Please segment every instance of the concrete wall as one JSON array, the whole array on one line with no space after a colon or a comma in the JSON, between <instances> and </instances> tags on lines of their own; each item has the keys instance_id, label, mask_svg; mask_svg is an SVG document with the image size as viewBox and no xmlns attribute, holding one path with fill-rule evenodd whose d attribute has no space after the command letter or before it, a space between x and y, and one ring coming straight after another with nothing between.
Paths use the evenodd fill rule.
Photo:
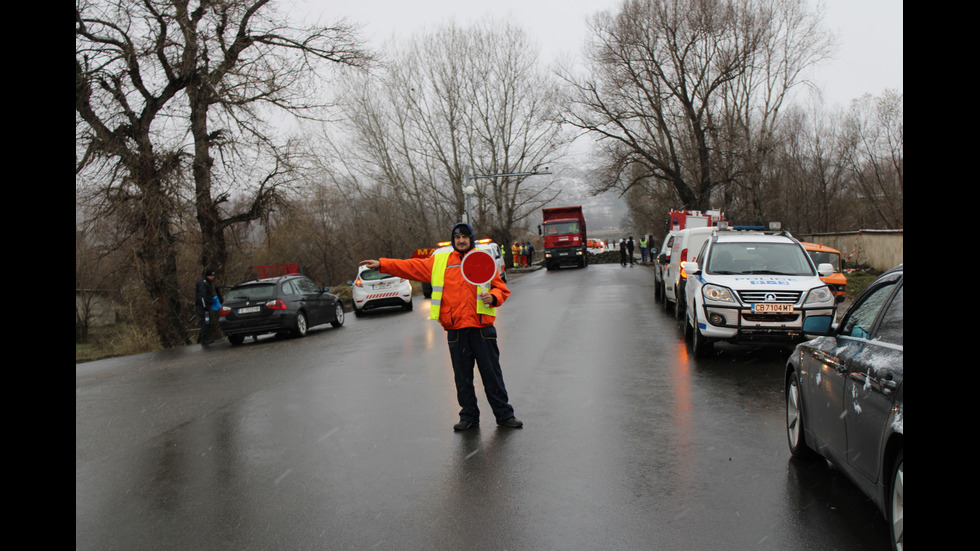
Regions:
<instances>
[{"instance_id":1,"label":"concrete wall","mask_svg":"<svg viewBox=\"0 0 980 551\"><path fill-rule=\"evenodd\" d=\"M883 271L903 263L903 230L861 230L853 232L827 233L823 234L794 235L798 240L819 243L841 251L845 264L845 268L857 265L865 265Z\"/></svg>"}]
</instances>

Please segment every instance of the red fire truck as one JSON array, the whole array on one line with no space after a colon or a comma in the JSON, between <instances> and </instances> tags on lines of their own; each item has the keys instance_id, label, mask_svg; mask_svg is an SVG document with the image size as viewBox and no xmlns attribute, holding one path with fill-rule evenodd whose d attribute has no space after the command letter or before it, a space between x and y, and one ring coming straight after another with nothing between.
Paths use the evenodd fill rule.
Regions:
<instances>
[{"instance_id":1,"label":"red fire truck","mask_svg":"<svg viewBox=\"0 0 980 551\"><path fill-rule=\"evenodd\" d=\"M665 227L665 232L677 231L688 228L701 227L709 227L718 226L719 222L725 220L724 215L721 211L717 210L700 211L694 210L675 210L677 211L669 211Z\"/></svg>"}]
</instances>

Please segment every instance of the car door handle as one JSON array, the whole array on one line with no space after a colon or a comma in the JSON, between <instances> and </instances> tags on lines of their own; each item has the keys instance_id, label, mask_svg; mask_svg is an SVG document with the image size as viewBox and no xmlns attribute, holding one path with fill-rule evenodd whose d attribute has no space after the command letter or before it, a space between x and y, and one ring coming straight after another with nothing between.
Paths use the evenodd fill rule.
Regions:
<instances>
[{"instance_id":1,"label":"car door handle","mask_svg":"<svg viewBox=\"0 0 980 551\"><path fill-rule=\"evenodd\" d=\"M836 359L827 360L827 365L835 370L839 374L843 374L847 372L847 367L845 362L842 362Z\"/></svg>"},{"instance_id":2,"label":"car door handle","mask_svg":"<svg viewBox=\"0 0 980 551\"><path fill-rule=\"evenodd\" d=\"M890 374L884 379L872 379L871 384L868 386L873 390L878 390L885 395L889 395L897 388L898 384L892 379ZM859 383L859 386L864 386L868 384L868 374L861 372L853 372L849 375L852 379Z\"/></svg>"}]
</instances>

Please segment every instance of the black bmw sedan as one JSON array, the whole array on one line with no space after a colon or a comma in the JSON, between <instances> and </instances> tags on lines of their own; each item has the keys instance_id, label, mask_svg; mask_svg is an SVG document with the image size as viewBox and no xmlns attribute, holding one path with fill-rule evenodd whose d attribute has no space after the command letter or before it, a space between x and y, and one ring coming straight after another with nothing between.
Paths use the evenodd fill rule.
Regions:
<instances>
[{"instance_id":1,"label":"black bmw sedan","mask_svg":"<svg viewBox=\"0 0 980 551\"><path fill-rule=\"evenodd\" d=\"M344 324L344 307L341 299L319 286L306 276L295 274L278 277L238 283L226 293L220 313L220 327L232 345L241 344L245 337L273 333L289 333L301 337L305 336L311 327L326 323L338 328Z\"/></svg>"}]
</instances>

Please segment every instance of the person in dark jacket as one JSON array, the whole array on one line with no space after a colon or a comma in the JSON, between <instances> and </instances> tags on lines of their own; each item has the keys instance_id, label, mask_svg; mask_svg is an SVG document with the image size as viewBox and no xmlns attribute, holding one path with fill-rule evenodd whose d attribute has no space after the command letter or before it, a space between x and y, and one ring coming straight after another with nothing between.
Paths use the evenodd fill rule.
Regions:
<instances>
[{"instance_id":1,"label":"person in dark jacket","mask_svg":"<svg viewBox=\"0 0 980 551\"><path fill-rule=\"evenodd\" d=\"M634 241L632 236L629 236L626 246L628 255L629 266L633 268L634 260L633 256L634 254Z\"/></svg>"},{"instance_id":2,"label":"person in dark jacket","mask_svg":"<svg viewBox=\"0 0 980 551\"><path fill-rule=\"evenodd\" d=\"M210 315L212 302L214 294L213 282L215 278L215 272L212 270L206 270L201 278L197 281L195 292L195 309L201 324L199 332L199 343L205 346L210 345L212 341L210 334L210 328L211 322Z\"/></svg>"},{"instance_id":3,"label":"person in dark jacket","mask_svg":"<svg viewBox=\"0 0 980 551\"><path fill-rule=\"evenodd\" d=\"M625 267L627 263L627 253L626 244L625 240L621 238L619 245L620 253L620 262L622 267Z\"/></svg>"}]
</instances>

